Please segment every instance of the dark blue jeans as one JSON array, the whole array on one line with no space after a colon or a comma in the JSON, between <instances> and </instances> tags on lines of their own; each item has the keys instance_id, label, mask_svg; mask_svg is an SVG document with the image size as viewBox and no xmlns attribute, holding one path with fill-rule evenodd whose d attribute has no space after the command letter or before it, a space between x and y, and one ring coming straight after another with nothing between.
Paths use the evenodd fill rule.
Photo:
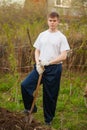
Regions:
<instances>
[{"instance_id":1,"label":"dark blue jeans","mask_svg":"<svg viewBox=\"0 0 87 130\"><path fill-rule=\"evenodd\" d=\"M55 115L56 105L59 91L60 85L60 81L62 69L62 64L57 64L59 65L53 65L47 66L46 65L45 70L43 74L41 83L43 84L43 107L45 122L49 122L52 121L52 120ZM37 70L36 72L36 67L35 65L33 71L29 74L21 84L22 97L23 99L25 109L26 109L30 110L33 99L33 93L36 88L38 79L39 76Z\"/></svg>"}]
</instances>

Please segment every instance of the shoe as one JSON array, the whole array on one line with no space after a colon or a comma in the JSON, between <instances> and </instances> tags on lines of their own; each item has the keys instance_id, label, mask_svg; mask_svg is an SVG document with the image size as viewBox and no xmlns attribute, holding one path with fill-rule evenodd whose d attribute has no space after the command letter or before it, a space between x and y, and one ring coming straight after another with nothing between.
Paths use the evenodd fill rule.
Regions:
<instances>
[{"instance_id":1,"label":"shoe","mask_svg":"<svg viewBox=\"0 0 87 130\"><path fill-rule=\"evenodd\" d=\"M29 114L29 111L31 110L25 109L24 109L23 113L28 114ZM32 113L36 113L37 111L37 107L35 106L32 112Z\"/></svg>"},{"instance_id":2,"label":"shoe","mask_svg":"<svg viewBox=\"0 0 87 130\"><path fill-rule=\"evenodd\" d=\"M45 122L45 126L46 125L50 126L51 124L51 122Z\"/></svg>"},{"instance_id":3,"label":"shoe","mask_svg":"<svg viewBox=\"0 0 87 130\"><path fill-rule=\"evenodd\" d=\"M25 114L29 114L29 110L25 109L24 109L23 113Z\"/></svg>"}]
</instances>

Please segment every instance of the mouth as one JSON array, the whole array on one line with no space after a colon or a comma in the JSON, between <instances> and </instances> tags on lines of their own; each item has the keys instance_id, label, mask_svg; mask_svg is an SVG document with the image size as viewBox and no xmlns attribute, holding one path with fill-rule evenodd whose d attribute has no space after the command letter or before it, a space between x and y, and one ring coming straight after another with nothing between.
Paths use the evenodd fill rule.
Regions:
<instances>
[{"instance_id":1,"label":"mouth","mask_svg":"<svg viewBox=\"0 0 87 130\"><path fill-rule=\"evenodd\" d=\"M51 25L51 27L54 27L54 25Z\"/></svg>"}]
</instances>

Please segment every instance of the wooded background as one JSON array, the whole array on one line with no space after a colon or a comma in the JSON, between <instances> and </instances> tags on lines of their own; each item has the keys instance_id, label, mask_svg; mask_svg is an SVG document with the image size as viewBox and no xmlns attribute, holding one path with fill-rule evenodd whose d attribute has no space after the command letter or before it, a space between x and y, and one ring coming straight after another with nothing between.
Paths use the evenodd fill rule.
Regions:
<instances>
[{"instance_id":1,"label":"wooded background","mask_svg":"<svg viewBox=\"0 0 87 130\"><path fill-rule=\"evenodd\" d=\"M47 9L45 5L43 7L43 3L41 2L36 2L38 3L27 1L30 3L25 5L28 5L23 7L25 8L16 8L14 4L10 6L4 6L0 7L0 71L3 72L8 72L13 71L16 69L22 71L27 71L27 73L31 67L32 69L34 62L34 48L32 47L34 43L35 40L40 32L45 30L46 29L47 29L46 17L47 15ZM69 54L70 55L67 59L67 60L64 64L64 66L67 66L67 68L76 70L83 71L87 70L87 17L86 15L78 16L69 16L71 15L66 16L60 14L60 19L59 30L63 32L66 36L70 45L71 51Z\"/></svg>"}]
</instances>

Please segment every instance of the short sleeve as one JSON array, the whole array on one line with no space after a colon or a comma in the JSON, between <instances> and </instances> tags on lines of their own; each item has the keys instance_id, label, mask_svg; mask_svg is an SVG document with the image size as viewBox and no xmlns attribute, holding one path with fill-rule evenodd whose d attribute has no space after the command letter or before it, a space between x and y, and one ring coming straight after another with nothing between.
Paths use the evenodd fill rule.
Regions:
<instances>
[{"instance_id":1,"label":"short sleeve","mask_svg":"<svg viewBox=\"0 0 87 130\"><path fill-rule=\"evenodd\" d=\"M70 50L70 47L68 42L65 36L62 38L60 49L61 53L63 51Z\"/></svg>"},{"instance_id":2,"label":"short sleeve","mask_svg":"<svg viewBox=\"0 0 87 130\"><path fill-rule=\"evenodd\" d=\"M40 33L39 35L34 43L33 47L37 48L35 49L40 49Z\"/></svg>"}]
</instances>

